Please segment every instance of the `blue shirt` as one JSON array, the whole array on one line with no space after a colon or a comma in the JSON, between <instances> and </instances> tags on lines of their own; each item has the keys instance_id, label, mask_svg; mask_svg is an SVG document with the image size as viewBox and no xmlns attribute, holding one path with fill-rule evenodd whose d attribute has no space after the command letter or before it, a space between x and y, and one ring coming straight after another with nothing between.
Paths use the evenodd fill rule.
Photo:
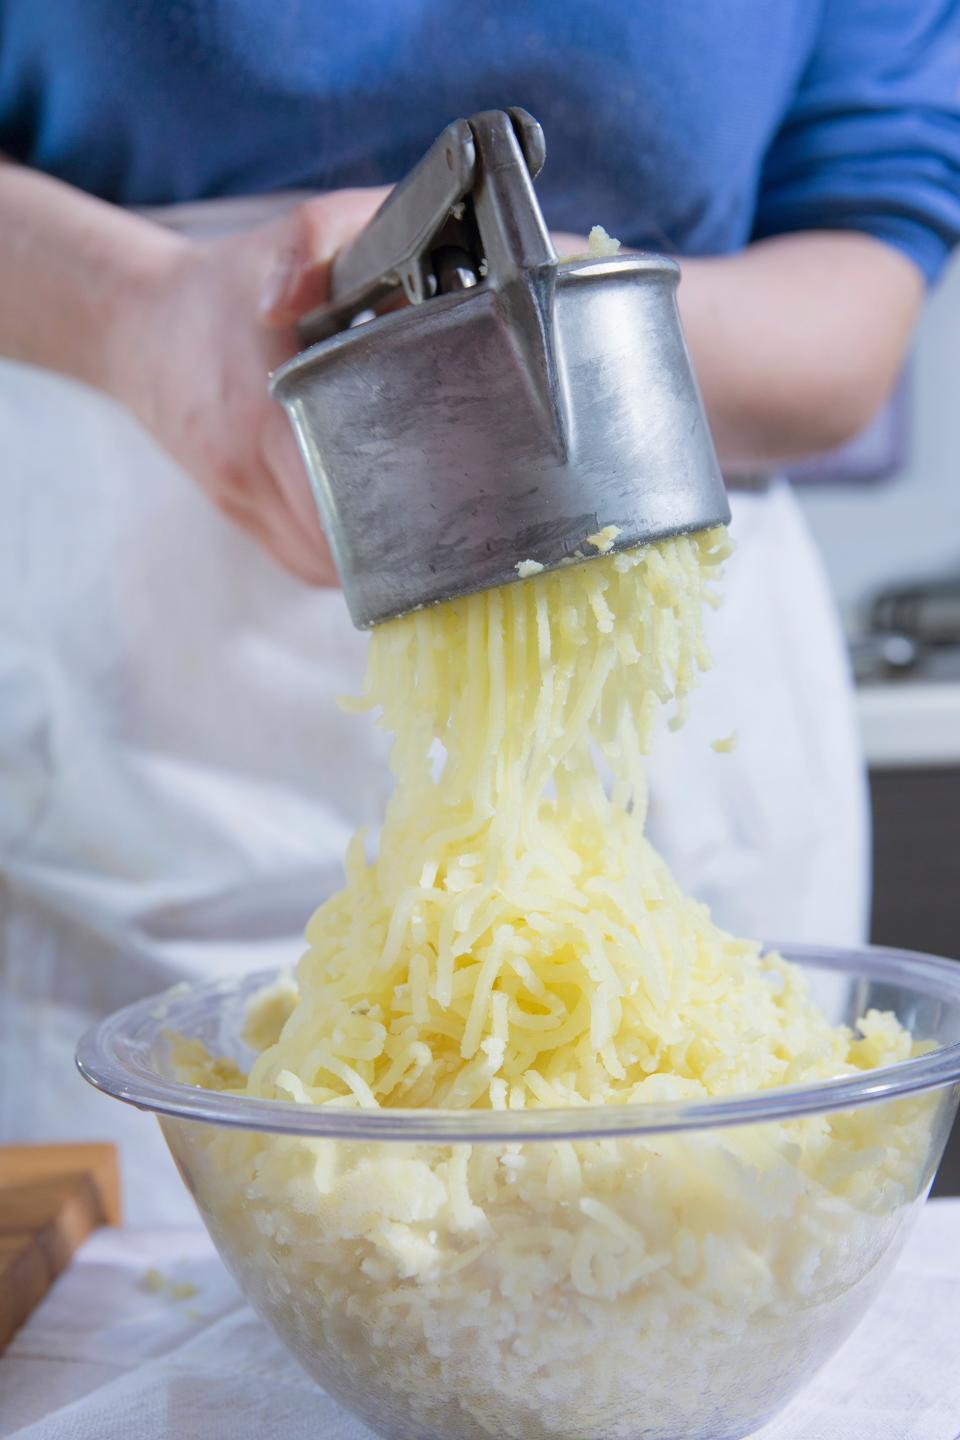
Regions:
<instances>
[{"instance_id":1,"label":"blue shirt","mask_svg":"<svg viewBox=\"0 0 960 1440\"><path fill-rule=\"evenodd\" d=\"M540 119L547 138L547 164L538 186L547 219L556 228L579 231L598 221L627 244L691 254L726 253L757 237L810 228L851 228L883 238L909 255L932 279L960 234L960 0L517 0L468 5L452 0L154 0L0 0L0 151L105 198L126 205L150 205L303 187L325 189L398 180L451 118L520 103Z\"/></svg>"}]
</instances>

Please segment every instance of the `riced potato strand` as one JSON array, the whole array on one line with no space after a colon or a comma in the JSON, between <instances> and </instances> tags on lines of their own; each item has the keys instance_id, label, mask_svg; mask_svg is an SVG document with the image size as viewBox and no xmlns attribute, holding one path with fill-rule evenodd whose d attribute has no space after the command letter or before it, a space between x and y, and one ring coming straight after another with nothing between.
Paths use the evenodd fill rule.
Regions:
<instances>
[{"instance_id":1,"label":"riced potato strand","mask_svg":"<svg viewBox=\"0 0 960 1440\"><path fill-rule=\"evenodd\" d=\"M754 1090L840 1072L853 1066L850 1031L832 1028L810 1002L794 969L716 928L705 907L684 896L645 836L645 762L660 707L681 708L709 659L702 624L730 545L720 529L590 559L401 618L373 631L362 708L376 710L395 737L392 756L395 785L372 863L357 842L349 855L346 887L315 912L298 974L298 1000L277 1038L260 1055L247 1081L249 1093L283 1098L292 1073L315 1104L465 1108L510 1106L615 1103ZM590 541L595 551L609 551L617 532L610 526Z\"/></svg>"}]
</instances>

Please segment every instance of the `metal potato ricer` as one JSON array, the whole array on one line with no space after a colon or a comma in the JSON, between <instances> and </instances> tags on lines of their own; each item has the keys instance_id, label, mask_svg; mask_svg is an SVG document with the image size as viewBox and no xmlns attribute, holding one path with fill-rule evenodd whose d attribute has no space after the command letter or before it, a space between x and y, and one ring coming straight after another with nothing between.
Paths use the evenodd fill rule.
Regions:
<instances>
[{"instance_id":1,"label":"metal potato ricer","mask_svg":"<svg viewBox=\"0 0 960 1440\"><path fill-rule=\"evenodd\" d=\"M610 525L617 527L616 549L728 521L727 498L679 323L675 294L679 270L673 260L650 254L557 261L532 185L544 162L543 131L526 111L486 112L451 124L358 236L332 262L331 301L300 323L305 349L274 374L271 387L291 417L353 621L364 628L429 604L515 580L527 560L549 569L582 552L587 537Z\"/></svg>"}]
</instances>

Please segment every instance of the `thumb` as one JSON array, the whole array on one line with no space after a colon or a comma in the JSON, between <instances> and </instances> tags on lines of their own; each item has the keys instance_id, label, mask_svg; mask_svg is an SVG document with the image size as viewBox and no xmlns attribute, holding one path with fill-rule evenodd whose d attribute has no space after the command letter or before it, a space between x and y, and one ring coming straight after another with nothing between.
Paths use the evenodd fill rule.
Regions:
<instances>
[{"instance_id":1,"label":"thumb","mask_svg":"<svg viewBox=\"0 0 960 1440\"><path fill-rule=\"evenodd\" d=\"M268 268L260 299L260 315L263 324L272 329L284 329L291 326L304 314L329 300L332 261L337 252L363 229L388 194L389 186L368 189L336 191L307 201L274 225L272 264Z\"/></svg>"}]
</instances>

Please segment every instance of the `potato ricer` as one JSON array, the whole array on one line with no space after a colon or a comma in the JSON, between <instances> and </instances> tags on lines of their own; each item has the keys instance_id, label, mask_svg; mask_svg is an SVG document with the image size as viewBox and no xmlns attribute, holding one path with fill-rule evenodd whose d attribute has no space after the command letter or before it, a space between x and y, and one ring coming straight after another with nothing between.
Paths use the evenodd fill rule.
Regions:
<instances>
[{"instance_id":1,"label":"potato ricer","mask_svg":"<svg viewBox=\"0 0 960 1440\"><path fill-rule=\"evenodd\" d=\"M331 301L300 322L305 348L272 376L271 387L292 421L353 621L362 628L431 604L518 579L539 565L546 569L592 553L587 538L612 525L615 550L728 521L726 493L682 334L675 298L679 269L669 258L650 254L558 260L532 187L546 155L541 127L525 110L487 111L452 123L361 232L332 262Z\"/></svg>"}]
</instances>

